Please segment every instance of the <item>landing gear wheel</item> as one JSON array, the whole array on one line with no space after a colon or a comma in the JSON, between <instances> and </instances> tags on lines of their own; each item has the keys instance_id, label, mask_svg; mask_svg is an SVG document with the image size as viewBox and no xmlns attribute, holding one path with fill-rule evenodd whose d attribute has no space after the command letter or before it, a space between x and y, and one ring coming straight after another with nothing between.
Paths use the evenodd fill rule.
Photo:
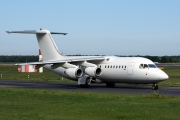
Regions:
<instances>
[{"instance_id":1,"label":"landing gear wheel","mask_svg":"<svg viewBox=\"0 0 180 120\"><path fill-rule=\"evenodd\" d=\"M114 88L115 87L115 83L106 83L106 86L110 88Z\"/></svg>"},{"instance_id":2,"label":"landing gear wheel","mask_svg":"<svg viewBox=\"0 0 180 120\"><path fill-rule=\"evenodd\" d=\"M88 85L88 87L91 83L91 78L87 78L86 81L86 85Z\"/></svg>"},{"instance_id":3,"label":"landing gear wheel","mask_svg":"<svg viewBox=\"0 0 180 120\"><path fill-rule=\"evenodd\" d=\"M91 82L91 80L92 79L88 78L87 77L86 82L85 84L80 84L80 87L83 88L88 88Z\"/></svg>"},{"instance_id":4,"label":"landing gear wheel","mask_svg":"<svg viewBox=\"0 0 180 120\"><path fill-rule=\"evenodd\" d=\"M153 84L152 88L153 90L157 90L158 89L158 85L154 84Z\"/></svg>"}]
</instances>

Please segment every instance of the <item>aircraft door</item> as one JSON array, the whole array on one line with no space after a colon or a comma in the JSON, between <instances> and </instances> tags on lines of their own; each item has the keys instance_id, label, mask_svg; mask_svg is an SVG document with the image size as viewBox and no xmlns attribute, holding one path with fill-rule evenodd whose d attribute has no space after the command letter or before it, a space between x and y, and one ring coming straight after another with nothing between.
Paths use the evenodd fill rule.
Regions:
<instances>
[{"instance_id":1,"label":"aircraft door","mask_svg":"<svg viewBox=\"0 0 180 120\"><path fill-rule=\"evenodd\" d=\"M134 63L132 61L130 64L129 62L128 69L128 73L129 75L133 75L133 73Z\"/></svg>"}]
</instances>

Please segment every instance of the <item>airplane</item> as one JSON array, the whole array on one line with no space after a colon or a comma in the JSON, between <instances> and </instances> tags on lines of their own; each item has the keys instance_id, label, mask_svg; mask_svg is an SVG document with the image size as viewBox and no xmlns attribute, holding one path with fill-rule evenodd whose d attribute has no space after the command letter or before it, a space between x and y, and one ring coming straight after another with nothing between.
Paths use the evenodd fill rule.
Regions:
<instances>
[{"instance_id":1,"label":"airplane","mask_svg":"<svg viewBox=\"0 0 180 120\"><path fill-rule=\"evenodd\" d=\"M115 87L116 82L117 83L142 84L152 84L152 89L157 91L158 87L157 83L168 79L169 77L166 73L157 67L154 62L146 58L140 57L128 57L106 56L66 56L61 53L56 45L56 44L52 36L52 34L58 34L65 35L68 33L52 32L51 32L47 30L41 29L37 31L35 30L13 31L7 31L5 32L9 33L36 34L36 35L40 50L41 50L42 54L43 61L17 64L15 65L36 65L37 68L44 67L54 72L60 76L62 76L71 80L77 81L77 82L80 86L81 87L88 87L92 83L105 83L107 87Z\"/></svg>"}]
</instances>

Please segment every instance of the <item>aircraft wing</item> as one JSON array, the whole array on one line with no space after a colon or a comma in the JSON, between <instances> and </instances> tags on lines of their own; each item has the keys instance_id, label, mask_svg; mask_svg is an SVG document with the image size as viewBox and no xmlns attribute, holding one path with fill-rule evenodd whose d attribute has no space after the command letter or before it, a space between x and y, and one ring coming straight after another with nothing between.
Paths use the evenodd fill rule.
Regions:
<instances>
[{"instance_id":1,"label":"aircraft wing","mask_svg":"<svg viewBox=\"0 0 180 120\"><path fill-rule=\"evenodd\" d=\"M52 60L48 61L36 62L23 63L15 64L16 65L36 65L43 66L47 64L56 64L71 63L69 64L73 63L71 64L81 65L81 63L86 61L87 62L92 63L96 62L100 62L106 59L104 58L106 57L100 56L85 56L83 57L65 57L64 59L58 60Z\"/></svg>"}]
</instances>

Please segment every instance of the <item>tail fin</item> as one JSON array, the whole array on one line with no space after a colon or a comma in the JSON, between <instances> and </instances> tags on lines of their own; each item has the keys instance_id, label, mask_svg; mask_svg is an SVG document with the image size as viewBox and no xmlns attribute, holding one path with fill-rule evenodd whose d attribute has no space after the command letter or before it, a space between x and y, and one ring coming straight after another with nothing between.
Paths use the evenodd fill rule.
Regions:
<instances>
[{"instance_id":1,"label":"tail fin","mask_svg":"<svg viewBox=\"0 0 180 120\"><path fill-rule=\"evenodd\" d=\"M55 60L60 59L64 57L61 52L60 52L53 39L51 35L52 34L61 34L66 35L67 33L50 32L47 30L33 31L29 31L30 30L26 31L5 31L8 33L17 33L32 34L36 34L37 39L40 49L42 53L43 61L51 60Z\"/></svg>"}]
</instances>

